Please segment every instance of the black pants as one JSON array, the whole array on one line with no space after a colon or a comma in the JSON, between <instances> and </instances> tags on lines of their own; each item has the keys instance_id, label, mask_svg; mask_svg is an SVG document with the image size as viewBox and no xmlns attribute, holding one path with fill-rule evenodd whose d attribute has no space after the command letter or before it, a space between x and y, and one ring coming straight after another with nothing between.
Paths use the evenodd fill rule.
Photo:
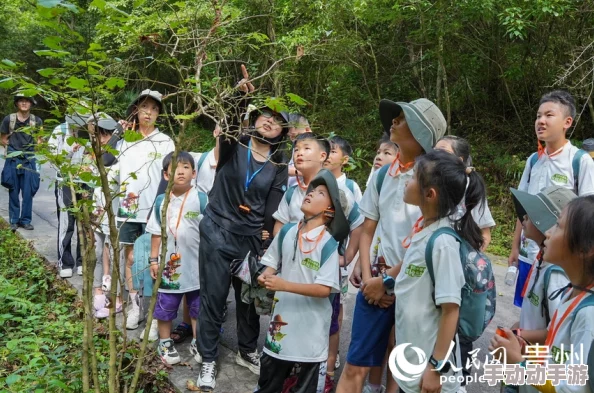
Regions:
<instances>
[{"instance_id":1,"label":"black pants","mask_svg":"<svg viewBox=\"0 0 594 393\"><path fill-rule=\"evenodd\" d=\"M260 363L260 375L257 386L254 393L281 393L285 380L290 374L294 366L298 370L296 375L297 379L297 383L291 390L292 393L312 393L323 392L325 383L325 372L326 362L316 363L309 363L301 362L297 364L295 362L277 359L264 353L261 358Z\"/></svg>"},{"instance_id":2,"label":"black pants","mask_svg":"<svg viewBox=\"0 0 594 393\"><path fill-rule=\"evenodd\" d=\"M58 265L59 269L73 269L77 266L82 266L82 256L80 247L81 243L76 226L76 217L72 212L65 210L73 207L73 200L71 190L69 186L63 186L56 182L55 185L55 193L57 209L58 225L57 247L58 251ZM71 248L72 238L75 232L77 236L76 255L76 261L73 256ZM76 194L77 201L83 199L83 195L78 193Z\"/></svg>"},{"instance_id":3,"label":"black pants","mask_svg":"<svg viewBox=\"0 0 594 393\"><path fill-rule=\"evenodd\" d=\"M248 236L236 235L222 228L205 215L200 224L200 243L199 260L201 303L198 319L198 325L197 340L204 362L216 361L218 357L218 346L226 301L231 282L235 292L238 344L240 351L246 353L256 351L259 333L259 316L256 312L253 304L246 304L241 301L241 280L230 275L230 262L235 259L243 259L249 251L253 254L257 253L261 246L261 239L260 235Z\"/></svg>"},{"instance_id":4,"label":"black pants","mask_svg":"<svg viewBox=\"0 0 594 393\"><path fill-rule=\"evenodd\" d=\"M471 373L471 367L467 369L466 366L467 360L471 354L469 354L473 349L473 344L472 340L464 336L460 335L459 334L460 353L462 372L463 377L464 375L464 380L461 385L464 386L466 385L466 376L469 376Z\"/></svg>"}]
</instances>

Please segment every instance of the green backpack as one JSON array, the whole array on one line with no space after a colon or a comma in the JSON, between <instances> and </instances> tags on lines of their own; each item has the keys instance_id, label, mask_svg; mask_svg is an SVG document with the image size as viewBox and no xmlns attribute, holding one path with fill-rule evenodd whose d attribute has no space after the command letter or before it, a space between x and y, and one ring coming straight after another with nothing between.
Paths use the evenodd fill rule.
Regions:
<instances>
[{"instance_id":1,"label":"green backpack","mask_svg":"<svg viewBox=\"0 0 594 393\"><path fill-rule=\"evenodd\" d=\"M579 181L579 177L580 169L581 157L587 152L581 149L580 148L576 153L572 161L572 168L574 180L574 191L576 195L579 195L578 191L579 189L578 185ZM528 183L530 183L531 171L533 167L537 162L539 158L537 151L529 157L529 164Z\"/></svg>"},{"instance_id":2,"label":"green backpack","mask_svg":"<svg viewBox=\"0 0 594 393\"><path fill-rule=\"evenodd\" d=\"M153 211L157 220L158 224L161 225L161 206L164 200L165 194L161 194L156 197L155 202L155 207ZM198 195L200 206L200 214L204 213L206 206L208 203L208 199L207 195L200 191L196 189Z\"/></svg>"},{"instance_id":3,"label":"green backpack","mask_svg":"<svg viewBox=\"0 0 594 393\"><path fill-rule=\"evenodd\" d=\"M451 227L441 227L432 234L428 242L425 252L425 256L427 267L433 286L435 286L435 276L432 255L435 240L441 235L447 234L455 238L460 245L460 259L465 279L465 284L461 291L461 301L459 313L458 334L474 341L479 338L495 315L497 294L491 262L483 253L472 248L469 243L465 240Z\"/></svg>"}]
</instances>

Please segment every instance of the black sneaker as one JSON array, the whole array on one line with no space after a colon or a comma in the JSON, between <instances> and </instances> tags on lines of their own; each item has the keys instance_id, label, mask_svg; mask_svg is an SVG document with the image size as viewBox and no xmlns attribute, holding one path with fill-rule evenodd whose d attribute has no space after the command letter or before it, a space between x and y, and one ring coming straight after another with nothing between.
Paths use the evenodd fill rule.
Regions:
<instances>
[{"instance_id":1,"label":"black sneaker","mask_svg":"<svg viewBox=\"0 0 594 393\"><path fill-rule=\"evenodd\" d=\"M34 230L34 226L30 224L20 224L19 222L18 226L19 226L26 230Z\"/></svg>"},{"instance_id":2,"label":"black sneaker","mask_svg":"<svg viewBox=\"0 0 594 393\"><path fill-rule=\"evenodd\" d=\"M252 372L257 375L260 375L260 354L256 351L249 353L243 353L242 351L238 351L235 359L237 364L244 367L248 368Z\"/></svg>"}]
</instances>

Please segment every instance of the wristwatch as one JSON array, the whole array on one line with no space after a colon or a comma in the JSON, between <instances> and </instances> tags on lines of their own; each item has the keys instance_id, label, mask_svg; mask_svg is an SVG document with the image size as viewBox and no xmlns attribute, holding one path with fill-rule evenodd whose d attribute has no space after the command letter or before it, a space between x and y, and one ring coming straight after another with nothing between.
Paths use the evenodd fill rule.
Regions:
<instances>
[{"instance_id":1,"label":"wristwatch","mask_svg":"<svg viewBox=\"0 0 594 393\"><path fill-rule=\"evenodd\" d=\"M393 290L395 285L395 279L391 276L384 272L382 275L383 285L387 290Z\"/></svg>"},{"instance_id":2,"label":"wristwatch","mask_svg":"<svg viewBox=\"0 0 594 393\"><path fill-rule=\"evenodd\" d=\"M444 374L450 371L451 365L449 361L445 360L438 361L432 356L431 357L430 355L429 362L433 367L433 368L441 374Z\"/></svg>"}]
</instances>

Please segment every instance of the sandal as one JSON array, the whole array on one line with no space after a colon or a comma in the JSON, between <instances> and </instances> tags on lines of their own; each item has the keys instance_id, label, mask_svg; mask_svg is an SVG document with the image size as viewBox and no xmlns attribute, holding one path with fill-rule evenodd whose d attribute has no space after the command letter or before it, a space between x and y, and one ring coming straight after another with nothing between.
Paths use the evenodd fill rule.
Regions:
<instances>
[{"instance_id":1,"label":"sandal","mask_svg":"<svg viewBox=\"0 0 594 393\"><path fill-rule=\"evenodd\" d=\"M182 322L171 332L170 337L174 342L175 343L179 343L183 342L187 338L193 336L192 331L192 326Z\"/></svg>"}]
</instances>

